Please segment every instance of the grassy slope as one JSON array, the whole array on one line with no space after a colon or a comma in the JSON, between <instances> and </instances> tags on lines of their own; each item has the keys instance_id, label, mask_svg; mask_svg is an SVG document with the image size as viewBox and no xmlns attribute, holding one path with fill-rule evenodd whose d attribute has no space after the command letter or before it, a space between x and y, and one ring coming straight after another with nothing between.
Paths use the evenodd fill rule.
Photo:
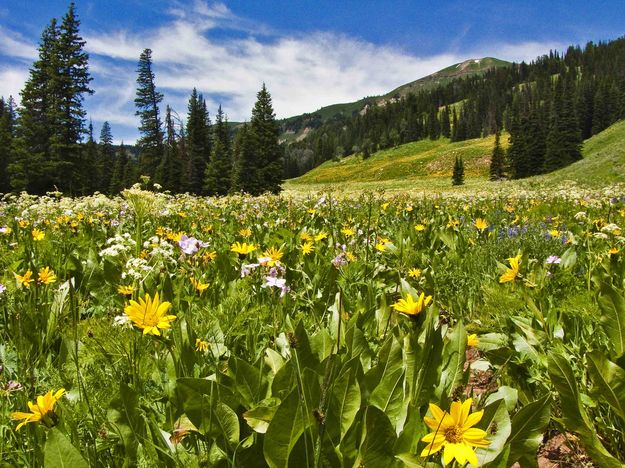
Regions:
<instances>
[{"instance_id":1,"label":"grassy slope","mask_svg":"<svg viewBox=\"0 0 625 468\"><path fill-rule=\"evenodd\" d=\"M446 191L455 190L468 191L500 188L502 184L488 181L488 168L495 139L491 137L452 143L445 139L434 141L426 140L407 144L391 149L377 152L364 162L360 156L351 156L337 162L329 161L300 177L286 182L285 189L293 192L312 191L336 188L345 191L357 191L365 189L382 189L394 191ZM586 186L597 187L611 183L625 182L625 121L616 124L585 142L583 149L584 159L568 167L550 174L508 183L524 187L536 187L560 184L570 180ZM452 188L450 181L455 156L461 156L465 164L465 185L459 188ZM508 135L503 135L501 143L506 144Z\"/></svg>"}]
</instances>

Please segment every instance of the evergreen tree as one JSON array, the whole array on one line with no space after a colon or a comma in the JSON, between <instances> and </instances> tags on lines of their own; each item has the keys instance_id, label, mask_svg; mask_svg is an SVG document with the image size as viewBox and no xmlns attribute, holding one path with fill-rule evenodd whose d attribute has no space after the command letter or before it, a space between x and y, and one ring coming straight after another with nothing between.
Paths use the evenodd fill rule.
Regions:
<instances>
[{"instance_id":1,"label":"evergreen tree","mask_svg":"<svg viewBox=\"0 0 625 468\"><path fill-rule=\"evenodd\" d=\"M161 183L161 180L155 180L156 171L160 164L163 156L163 138L162 125L159 115L159 104L164 96L156 90L155 81L155 76L152 70L152 50L147 48L141 53L138 65L137 90L135 99L136 115L140 117L139 131L141 136L137 142L139 150L139 169L142 175L151 176L152 182Z\"/></svg>"},{"instance_id":2,"label":"evergreen tree","mask_svg":"<svg viewBox=\"0 0 625 468\"><path fill-rule=\"evenodd\" d=\"M221 106L219 107L214 128L214 142L211 157L206 169L204 184L205 193L209 195L225 195L230 191L231 183L232 161L229 148L230 147L228 131Z\"/></svg>"},{"instance_id":3,"label":"evergreen tree","mask_svg":"<svg viewBox=\"0 0 625 468\"><path fill-rule=\"evenodd\" d=\"M14 104L12 98L6 99L0 97L0 193L7 193L11 191L8 169L13 156L12 154L14 134L15 120Z\"/></svg>"},{"instance_id":4,"label":"evergreen tree","mask_svg":"<svg viewBox=\"0 0 625 468\"><path fill-rule=\"evenodd\" d=\"M192 193L199 194L203 194L203 185L205 172L211 153L210 122L205 100L202 95L194 87L188 105L187 128L188 172L185 189Z\"/></svg>"},{"instance_id":5,"label":"evergreen tree","mask_svg":"<svg viewBox=\"0 0 625 468\"><path fill-rule=\"evenodd\" d=\"M253 136L255 145L256 161L257 172L259 191L268 191L274 193L280 193L284 175L282 151L279 145L278 139L280 131L275 119L270 95L264 83L257 95L257 100L252 111L252 116L250 124L250 131Z\"/></svg>"},{"instance_id":6,"label":"evergreen tree","mask_svg":"<svg viewBox=\"0 0 625 468\"><path fill-rule=\"evenodd\" d=\"M50 75L49 87L52 91L51 96L54 100L49 109L49 122L52 132L50 143L50 164L47 170L52 176L54 185L60 189L72 193L82 193L89 187L89 181L85 181L80 143L85 132L84 124L85 112L83 105L84 93L93 94L89 84L92 79L88 71L88 55L83 49L86 43L79 34L80 23L75 12L75 4L71 2L59 28L58 38L53 44L53 55L56 63L51 64L53 71Z\"/></svg>"},{"instance_id":7,"label":"evergreen tree","mask_svg":"<svg viewBox=\"0 0 625 468\"><path fill-rule=\"evenodd\" d=\"M451 125L450 120L449 109L446 105L442 113L441 122L441 134L446 138L450 138L451 136Z\"/></svg>"},{"instance_id":8,"label":"evergreen tree","mask_svg":"<svg viewBox=\"0 0 625 468\"><path fill-rule=\"evenodd\" d=\"M50 157L50 148L53 125L50 121L51 109L56 100L51 85L51 76L58 65L58 61L55 55L55 44L58 40L59 32L56 19L52 19L42 34L38 49L39 53L38 58L33 64L30 70L28 79L21 93L21 106L16 131L17 135L14 158L8 169L10 176L10 183L13 190L18 191L26 191L37 194L43 194L52 187L52 181L48 168Z\"/></svg>"},{"instance_id":9,"label":"evergreen tree","mask_svg":"<svg viewBox=\"0 0 625 468\"><path fill-rule=\"evenodd\" d=\"M165 122L166 132L166 137L164 151L164 156L162 166L162 184L165 189L174 192L178 192L181 188L182 166L179 151L177 138L171 108L167 105Z\"/></svg>"},{"instance_id":10,"label":"evergreen tree","mask_svg":"<svg viewBox=\"0 0 625 468\"><path fill-rule=\"evenodd\" d=\"M96 185L98 190L102 193L108 193L111 181L113 170L115 163L115 151L113 147L113 138L110 125L106 120L102 126L100 133L99 144L99 151L97 168L97 172L99 180Z\"/></svg>"},{"instance_id":11,"label":"evergreen tree","mask_svg":"<svg viewBox=\"0 0 625 468\"><path fill-rule=\"evenodd\" d=\"M119 152L115 157L115 163L113 168L112 175L108 192L113 195L119 193L124 188L126 188L129 168L129 157L123 141L122 141Z\"/></svg>"},{"instance_id":12,"label":"evergreen tree","mask_svg":"<svg viewBox=\"0 0 625 468\"><path fill-rule=\"evenodd\" d=\"M464 168L463 161L461 157L456 156L453 170L452 179L452 185L456 186L457 185L464 185Z\"/></svg>"},{"instance_id":13,"label":"evergreen tree","mask_svg":"<svg viewBox=\"0 0 625 468\"><path fill-rule=\"evenodd\" d=\"M495 143L493 151L491 158L490 169L490 180L500 180L504 177L505 159L505 154L500 144L500 133L498 130L495 135Z\"/></svg>"},{"instance_id":14,"label":"evergreen tree","mask_svg":"<svg viewBox=\"0 0 625 468\"><path fill-rule=\"evenodd\" d=\"M249 126L246 122L237 134L234 143L234 159L231 189L231 193L243 192L253 194L257 194L261 192L261 188L258 184L257 169L257 162L255 152L255 142Z\"/></svg>"},{"instance_id":15,"label":"evergreen tree","mask_svg":"<svg viewBox=\"0 0 625 468\"><path fill-rule=\"evenodd\" d=\"M98 146L94 138L92 121L90 121L88 128L88 140L82 149L83 155L79 163L78 169L81 173L80 182L82 187L75 187L83 194L92 193L98 189L97 185L101 176L98 172L99 161Z\"/></svg>"}]
</instances>

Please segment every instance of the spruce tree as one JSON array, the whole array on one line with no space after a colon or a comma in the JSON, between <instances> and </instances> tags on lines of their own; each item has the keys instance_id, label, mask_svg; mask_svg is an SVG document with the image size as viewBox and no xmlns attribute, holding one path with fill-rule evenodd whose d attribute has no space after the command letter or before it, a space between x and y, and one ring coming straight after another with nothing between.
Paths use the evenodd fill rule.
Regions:
<instances>
[{"instance_id":1,"label":"spruce tree","mask_svg":"<svg viewBox=\"0 0 625 468\"><path fill-rule=\"evenodd\" d=\"M140 137L137 143L139 150L139 170L142 175L150 176L153 182L160 183L161 181L155 179L157 169L161 163L163 155L163 138L162 125L159 115L159 104L164 96L156 90L154 73L152 69L152 50L146 47L140 56L137 71L138 72L136 97L134 101L137 109L136 115L140 117L140 124L139 129Z\"/></svg>"},{"instance_id":2,"label":"spruce tree","mask_svg":"<svg viewBox=\"0 0 625 468\"><path fill-rule=\"evenodd\" d=\"M261 192L258 182L257 171L258 170L255 149L255 142L249 126L246 122L237 133L234 143L234 159L231 188L232 193L243 192L253 194L257 194Z\"/></svg>"},{"instance_id":3,"label":"spruce tree","mask_svg":"<svg viewBox=\"0 0 625 468\"><path fill-rule=\"evenodd\" d=\"M0 193L7 193L11 191L9 174L8 171L13 155L12 153L15 128L15 121L14 104L12 98L6 100L2 97L0 100Z\"/></svg>"},{"instance_id":4,"label":"spruce tree","mask_svg":"<svg viewBox=\"0 0 625 468\"><path fill-rule=\"evenodd\" d=\"M456 186L457 185L464 185L464 166L463 161L461 157L456 156L453 170L452 179L452 185Z\"/></svg>"},{"instance_id":5,"label":"spruce tree","mask_svg":"<svg viewBox=\"0 0 625 468\"><path fill-rule=\"evenodd\" d=\"M80 160L77 169L80 173L80 187L75 187L80 193L85 194L92 193L98 189L99 180L101 176L98 172L99 157L98 152L98 146L94 138L92 121L90 122L88 128L88 139L82 149L83 154Z\"/></svg>"},{"instance_id":6,"label":"spruce tree","mask_svg":"<svg viewBox=\"0 0 625 468\"><path fill-rule=\"evenodd\" d=\"M252 111L252 116L250 124L250 132L254 139L256 159L258 192L268 191L274 193L280 193L284 175L282 151L279 145L278 139L280 132L278 124L276 122L271 97L264 83L261 89L257 94L257 100Z\"/></svg>"},{"instance_id":7,"label":"spruce tree","mask_svg":"<svg viewBox=\"0 0 625 468\"><path fill-rule=\"evenodd\" d=\"M450 138L451 136L451 127L449 109L446 105L442 113L441 122L441 134L446 138Z\"/></svg>"},{"instance_id":8,"label":"spruce tree","mask_svg":"<svg viewBox=\"0 0 625 468\"><path fill-rule=\"evenodd\" d=\"M231 185L232 160L230 152L230 145L228 131L221 106L219 106L214 127L214 136L211 157L206 169L204 184L204 190L207 195L225 195L230 191Z\"/></svg>"},{"instance_id":9,"label":"spruce tree","mask_svg":"<svg viewBox=\"0 0 625 468\"><path fill-rule=\"evenodd\" d=\"M181 188L182 166L180 158L178 143L171 109L169 105L166 108L166 116L165 120L166 136L164 150L164 156L161 169L162 175L162 184L164 189L174 192L179 192Z\"/></svg>"},{"instance_id":10,"label":"spruce tree","mask_svg":"<svg viewBox=\"0 0 625 468\"><path fill-rule=\"evenodd\" d=\"M203 194L204 176L211 152L210 126L210 122L205 100L202 95L194 87L188 105L187 128L188 172L185 189L194 194Z\"/></svg>"},{"instance_id":11,"label":"spruce tree","mask_svg":"<svg viewBox=\"0 0 625 468\"><path fill-rule=\"evenodd\" d=\"M500 180L504 177L505 161L505 154L501 146L500 141L500 133L498 130L495 135L495 143L493 151L491 158L490 169L490 180Z\"/></svg>"},{"instance_id":12,"label":"spruce tree","mask_svg":"<svg viewBox=\"0 0 625 468\"><path fill-rule=\"evenodd\" d=\"M98 178L97 189L98 190L103 193L108 193L115 163L115 151L113 147L113 138L110 125L106 120L102 126L99 139L99 151L97 169Z\"/></svg>"},{"instance_id":13,"label":"spruce tree","mask_svg":"<svg viewBox=\"0 0 625 468\"><path fill-rule=\"evenodd\" d=\"M118 193L123 189L130 186L129 173L131 170L129 156L123 141L122 142L119 151L115 157L115 162L109 187L108 192L113 195Z\"/></svg>"}]
</instances>

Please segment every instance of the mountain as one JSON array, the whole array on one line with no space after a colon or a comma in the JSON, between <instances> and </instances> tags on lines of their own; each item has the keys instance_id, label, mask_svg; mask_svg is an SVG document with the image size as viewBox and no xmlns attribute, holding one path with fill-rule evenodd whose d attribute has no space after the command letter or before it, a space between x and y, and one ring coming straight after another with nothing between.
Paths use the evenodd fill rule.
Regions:
<instances>
[{"instance_id":1,"label":"mountain","mask_svg":"<svg viewBox=\"0 0 625 468\"><path fill-rule=\"evenodd\" d=\"M471 59L455 64L431 74L400 86L384 95L366 97L355 102L339 103L323 107L313 112L287 118L279 121L282 130L281 141L296 141L301 139L312 129L318 128L324 123L339 116L348 117L357 112L361 112L368 106L374 104L384 104L408 94L430 89L446 84L457 78L483 74L490 69L509 66L510 62L489 57L478 59Z\"/></svg>"}]
</instances>

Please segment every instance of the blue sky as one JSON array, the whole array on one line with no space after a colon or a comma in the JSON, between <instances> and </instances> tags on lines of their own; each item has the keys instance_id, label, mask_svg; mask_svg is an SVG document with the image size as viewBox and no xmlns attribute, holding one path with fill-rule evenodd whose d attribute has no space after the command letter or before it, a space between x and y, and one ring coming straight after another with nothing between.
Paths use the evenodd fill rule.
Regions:
<instances>
[{"instance_id":1,"label":"blue sky","mask_svg":"<svg viewBox=\"0 0 625 468\"><path fill-rule=\"evenodd\" d=\"M313 111L324 105L355 100L365 96L385 93L398 86L462 60L490 56L513 61L530 60L552 49L562 50L569 45L616 38L625 34L625 4L623 0L605 1L498 1L484 0L462 1L274 0L192 1L124 0L96 1L80 0L76 2L83 36L86 40L95 94L86 99L85 105L97 131L105 119L111 123L115 140L133 142L137 136L137 122L133 105L137 60L142 48L152 47L157 88L165 94L164 104L170 104L184 120L188 96L194 86L205 95L212 115L220 103L231 120L248 120L258 90L264 80L272 94L276 115L283 117ZM56 0L16 1L0 0L0 95L18 95L36 53L36 47L42 30L52 17L62 17L69 2Z\"/></svg>"}]
</instances>

